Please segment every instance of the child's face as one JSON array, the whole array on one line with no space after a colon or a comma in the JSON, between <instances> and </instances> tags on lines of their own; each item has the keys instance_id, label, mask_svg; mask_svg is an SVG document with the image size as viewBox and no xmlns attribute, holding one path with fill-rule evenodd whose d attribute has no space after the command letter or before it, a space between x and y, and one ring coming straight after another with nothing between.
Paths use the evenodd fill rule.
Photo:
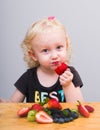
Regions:
<instances>
[{"instance_id":1,"label":"child's face","mask_svg":"<svg viewBox=\"0 0 100 130\"><path fill-rule=\"evenodd\" d=\"M40 66L54 70L57 66L61 64L61 63L66 61L67 52L66 37L64 31L59 28L55 28L57 29L50 29L47 31L43 33L38 35L33 39L32 44L32 48L34 52L32 56L33 60L37 60L39 62Z\"/></svg>"}]
</instances>

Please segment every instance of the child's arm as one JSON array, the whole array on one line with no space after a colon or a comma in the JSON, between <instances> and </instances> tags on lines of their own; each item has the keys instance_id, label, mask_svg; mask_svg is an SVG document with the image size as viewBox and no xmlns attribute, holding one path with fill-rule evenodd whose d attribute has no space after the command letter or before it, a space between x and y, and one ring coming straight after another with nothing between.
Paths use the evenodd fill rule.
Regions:
<instances>
[{"instance_id":1,"label":"child's arm","mask_svg":"<svg viewBox=\"0 0 100 130\"><path fill-rule=\"evenodd\" d=\"M80 88L80 86L75 87L72 81L73 79L73 75L70 70L69 68L61 75L60 76L60 82L63 88L65 96L67 102L76 102L77 100L82 101L84 101Z\"/></svg>"},{"instance_id":2,"label":"child's arm","mask_svg":"<svg viewBox=\"0 0 100 130\"><path fill-rule=\"evenodd\" d=\"M77 100L84 101L80 88L80 86L77 86L75 87L72 81L73 79L73 75L70 70L68 66L64 63L63 63L55 69L56 73L59 75L60 75L59 81L60 79L60 83L62 86L64 91L65 97L67 102L76 102Z\"/></svg>"},{"instance_id":3,"label":"child's arm","mask_svg":"<svg viewBox=\"0 0 100 130\"><path fill-rule=\"evenodd\" d=\"M6 99L0 98L0 102L23 102L25 97L18 89L16 89L12 96L8 99Z\"/></svg>"},{"instance_id":4,"label":"child's arm","mask_svg":"<svg viewBox=\"0 0 100 130\"><path fill-rule=\"evenodd\" d=\"M84 102L84 100L79 86L75 87L74 87L73 83L68 86L66 87L63 87L64 92L65 96L67 102L77 102L77 100L82 101L80 102Z\"/></svg>"}]
</instances>

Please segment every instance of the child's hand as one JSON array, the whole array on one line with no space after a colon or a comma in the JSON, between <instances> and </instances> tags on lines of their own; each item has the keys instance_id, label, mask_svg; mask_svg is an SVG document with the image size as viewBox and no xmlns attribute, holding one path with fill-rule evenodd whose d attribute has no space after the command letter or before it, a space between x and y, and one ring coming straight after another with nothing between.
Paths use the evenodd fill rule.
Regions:
<instances>
[{"instance_id":1,"label":"child's hand","mask_svg":"<svg viewBox=\"0 0 100 130\"><path fill-rule=\"evenodd\" d=\"M73 78L73 74L71 72L69 68L61 75L60 76L60 80L59 78L60 82L60 85L61 83L62 87L66 87L70 85L70 83L72 83Z\"/></svg>"}]
</instances>

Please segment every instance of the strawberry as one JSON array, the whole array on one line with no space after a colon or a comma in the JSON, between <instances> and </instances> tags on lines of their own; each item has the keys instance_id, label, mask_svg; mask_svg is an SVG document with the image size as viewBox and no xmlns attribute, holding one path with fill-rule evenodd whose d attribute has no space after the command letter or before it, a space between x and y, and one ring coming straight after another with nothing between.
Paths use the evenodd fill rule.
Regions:
<instances>
[{"instance_id":1,"label":"strawberry","mask_svg":"<svg viewBox=\"0 0 100 130\"><path fill-rule=\"evenodd\" d=\"M37 112L35 116L35 120L39 123L52 123L53 121L53 120L47 113L43 111L38 111L40 112Z\"/></svg>"},{"instance_id":2,"label":"strawberry","mask_svg":"<svg viewBox=\"0 0 100 130\"><path fill-rule=\"evenodd\" d=\"M31 110L34 110L39 111L44 109L43 106L37 103L36 103L32 105Z\"/></svg>"},{"instance_id":3,"label":"strawberry","mask_svg":"<svg viewBox=\"0 0 100 130\"><path fill-rule=\"evenodd\" d=\"M79 105L77 105L78 107L78 112L83 116L88 118L90 115L90 114L86 108L84 108L86 107L79 102L81 101L78 101Z\"/></svg>"},{"instance_id":4,"label":"strawberry","mask_svg":"<svg viewBox=\"0 0 100 130\"><path fill-rule=\"evenodd\" d=\"M55 69L55 72L59 75L60 75L69 67L64 63L63 63Z\"/></svg>"},{"instance_id":5,"label":"strawberry","mask_svg":"<svg viewBox=\"0 0 100 130\"><path fill-rule=\"evenodd\" d=\"M62 108L62 107L59 102L59 101L53 98L51 98L48 102L48 108L56 108L61 110Z\"/></svg>"},{"instance_id":6,"label":"strawberry","mask_svg":"<svg viewBox=\"0 0 100 130\"><path fill-rule=\"evenodd\" d=\"M21 117L26 117L28 113L30 110L30 108L26 107L19 109L17 113L18 116Z\"/></svg>"},{"instance_id":7,"label":"strawberry","mask_svg":"<svg viewBox=\"0 0 100 130\"><path fill-rule=\"evenodd\" d=\"M89 105L85 105L85 107L88 111L89 112L91 113L94 112L94 108L93 107Z\"/></svg>"}]
</instances>

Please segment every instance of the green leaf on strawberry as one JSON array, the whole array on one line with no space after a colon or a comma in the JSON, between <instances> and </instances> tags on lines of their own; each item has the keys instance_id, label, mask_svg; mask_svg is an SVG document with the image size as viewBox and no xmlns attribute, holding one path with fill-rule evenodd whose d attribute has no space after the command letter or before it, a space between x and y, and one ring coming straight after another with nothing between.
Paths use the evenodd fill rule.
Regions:
<instances>
[{"instance_id":1,"label":"green leaf on strawberry","mask_svg":"<svg viewBox=\"0 0 100 130\"><path fill-rule=\"evenodd\" d=\"M38 103L43 106L43 105L47 104L50 99L47 97L43 100L43 102Z\"/></svg>"}]
</instances>

